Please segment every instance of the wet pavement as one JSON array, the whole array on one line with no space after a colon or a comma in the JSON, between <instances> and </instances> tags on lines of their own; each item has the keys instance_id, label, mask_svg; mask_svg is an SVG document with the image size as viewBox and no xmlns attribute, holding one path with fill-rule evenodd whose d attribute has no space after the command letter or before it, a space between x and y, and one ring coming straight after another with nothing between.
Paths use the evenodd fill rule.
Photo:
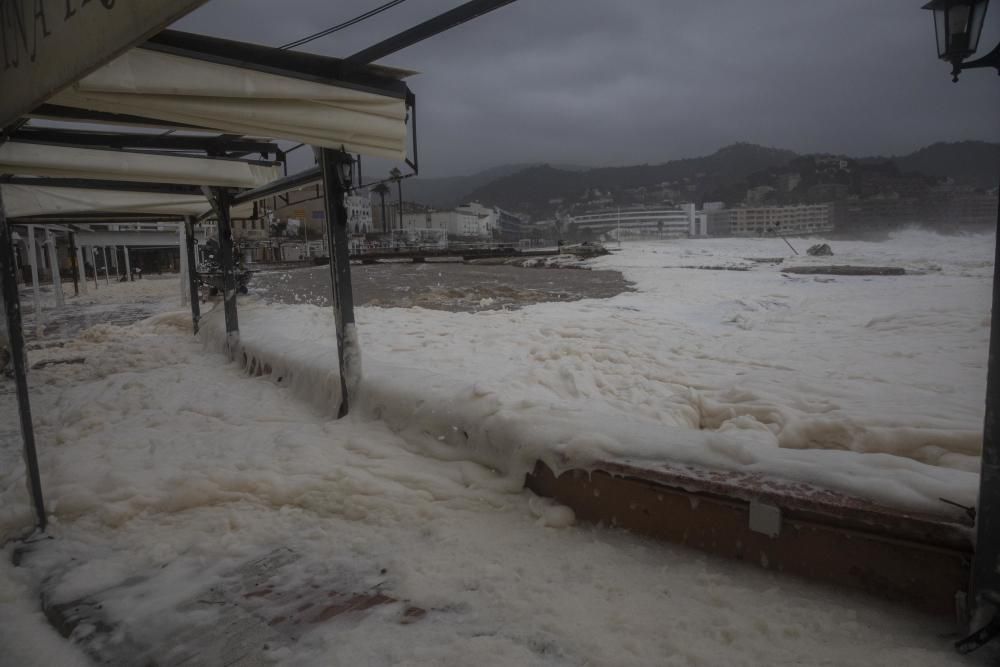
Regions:
<instances>
[{"instance_id":1,"label":"wet pavement","mask_svg":"<svg viewBox=\"0 0 1000 667\"><path fill-rule=\"evenodd\" d=\"M355 305L394 307L418 307L459 312L507 309L545 302L572 301L589 298L609 298L631 289L630 283L617 271L596 271L572 268L524 268L516 266L466 264L454 262L404 263L351 265ZM330 274L327 266L261 272L253 276L250 291L275 302L329 305L331 297Z\"/></svg>"},{"instance_id":2,"label":"wet pavement","mask_svg":"<svg viewBox=\"0 0 1000 667\"><path fill-rule=\"evenodd\" d=\"M510 309L536 303L570 301L591 298L609 298L633 288L617 271L594 271L576 268L527 268L516 266L440 262L414 263L406 262L351 266L356 305L391 307L419 307L457 312ZM183 307L176 298L180 291L174 276L163 277L125 284L100 284L100 288L74 298L71 284L66 287L66 304L59 308L54 307L51 285L43 285L40 289L43 307L41 321L35 319L33 297L29 288L22 289L20 294L25 340L30 349L73 338L93 326L103 324L125 326L164 311ZM328 266L265 270L255 274L250 285L251 292L271 301L294 304L330 305L332 299Z\"/></svg>"},{"instance_id":3,"label":"wet pavement","mask_svg":"<svg viewBox=\"0 0 1000 667\"><path fill-rule=\"evenodd\" d=\"M172 308L179 307L179 303L172 301L181 290L176 275L164 275L129 283L106 282L101 280L97 288L89 282L88 292L75 295L72 283L64 284L65 304L59 308L55 306L52 285L41 285L39 290L42 309L41 319L36 319L33 292L29 287L22 287L19 291L24 335L29 348L34 343L73 338L86 329L102 324L125 326Z\"/></svg>"},{"instance_id":4,"label":"wet pavement","mask_svg":"<svg viewBox=\"0 0 1000 667\"><path fill-rule=\"evenodd\" d=\"M155 304L146 303L128 304L81 304L67 303L64 307L44 310L41 325L41 337L31 308L25 308L23 326L25 338L28 343L38 340L55 338L60 339L74 337L83 331L99 324L105 324L125 326L144 319L159 312Z\"/></svg>"}]
</instances>

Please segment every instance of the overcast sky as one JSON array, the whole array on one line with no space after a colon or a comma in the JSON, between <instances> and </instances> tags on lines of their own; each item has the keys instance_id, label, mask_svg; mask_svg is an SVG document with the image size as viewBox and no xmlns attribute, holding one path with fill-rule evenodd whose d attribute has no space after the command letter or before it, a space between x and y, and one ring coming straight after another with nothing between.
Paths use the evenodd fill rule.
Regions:
<instances>
[{"instance_id":1,"label":"overcast sky","mask_svg":"<svg viewBox=\"0 0 1000 667\"><path fill-rule=\"evenodd\" d=\"M931 14L920 9L923 0L707 0L699 2L664 0L522 0L380 61L421 72L407 81L417 97L422 175L458 175L501 164L545 161L586 165L651 163L706 154L737 140L806 152L834 152L854 155L903 154L932 142L971 139L1000 140L1000 78L993 69L966 72L958 84L951 83L948 66L936 59ZM358 15L385 0L213 0L174 26L180 29L278 46ZM302 48L325 55L345 56L458 4L462 0L409 0L385 13ZM986 52L1000 40L1000 7L992 7L979 51Z\"/></svg>"}]
</instances>

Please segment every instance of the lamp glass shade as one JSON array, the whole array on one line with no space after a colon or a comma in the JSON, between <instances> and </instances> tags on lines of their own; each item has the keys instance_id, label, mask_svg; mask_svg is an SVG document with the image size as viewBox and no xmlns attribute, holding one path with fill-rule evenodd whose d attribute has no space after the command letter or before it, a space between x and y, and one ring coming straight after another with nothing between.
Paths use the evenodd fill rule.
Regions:
<instances>
[{"instance_id":1,"label":"lamp glass shade","mask_svg":"<svg viewBox=\"0 0 1000 667\"><path fill-rule=\"evenodd\" d=\"M933 0L923 7L933 12L937 50L939 58L952 62L963 60L974 54L977 49L989 0Z\"/></svg>"},{"instance_id":2,"label":"lamp glass shade","mask_svg":"<svg viewBox=\"0 0 1000 667\"><path fill-rule=\"evenodd\" d=\"M353 160L343 160L338 163L338 167L340 171L340 175L344 184L350 184L352 180Z\"/></svg>"}]
</instances>

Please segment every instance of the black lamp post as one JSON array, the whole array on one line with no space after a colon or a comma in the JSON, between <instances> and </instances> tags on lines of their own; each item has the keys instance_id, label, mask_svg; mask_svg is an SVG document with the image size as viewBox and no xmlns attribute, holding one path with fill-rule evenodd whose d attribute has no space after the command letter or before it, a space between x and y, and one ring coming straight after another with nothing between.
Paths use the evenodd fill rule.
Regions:
<instances>
[{"instance_id":1,"label":"black lamp post","mask_svg":"<svg viewBox=\"0 0 1000 667\"><path fill-rule=\"evenodd\" d=\"M390 172L391 178L396 181L398 190L399 208L399 228L401 232L403 229L403 202L401 188L402 173L399 169L394 167Z\"/></svg>"},{"instance_id":2,"label":"black lamp post","mask_svg":"<svg viewBox=\"0 0 1000 667\"><path fill-rule=\"evenodd\" d=\"M967 69L994 67L1000 72L1000 44L988 54L976 60L969 62L964 62L977 51L980 37L989 0L932 0L922 8L933 11L938 54L939 58L952 64L953 81L957 82L960 72Z\"/></svg>"},{"instance_id":3,"label":"black lamp post","mask_svg":"<svg viewBox=\"0 0 1000 667\"><path fill-rule=\"evenodd\" d=\"M1000 634L1000 243L995 250L991 325L979 494L975 512L976 536L967 609L972 634L955 644L962 653L972 652ZM934 0L923 7L933 11L939 58L952 64L953 82L962 70L994 66L1000 73L1000 44L985 56L970 62L964 61L976 52L989 0ZM1000 210L998 210L997 231L1000 242Z\"/></svg>"}]
</instances>

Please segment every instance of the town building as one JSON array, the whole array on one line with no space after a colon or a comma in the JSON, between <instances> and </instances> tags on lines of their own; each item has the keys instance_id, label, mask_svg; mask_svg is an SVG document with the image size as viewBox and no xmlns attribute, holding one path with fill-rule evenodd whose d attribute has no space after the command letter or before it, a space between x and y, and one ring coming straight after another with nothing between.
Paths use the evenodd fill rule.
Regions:
<instances>
[{"instance_id":1,"label":"town building","mask_svg":"<svg viewBox=\"0 0 1000 667\"><path fill-rule=\"evenodd\" d=\"M474 215L478 217L479 221L477 228L478 233L472 235L488 239L494 239L498 233L496 209L484 206L477 202L473 202L456 207L457 212Z\"/></svg>"},{"instance_id":2,"label":"town building","mask_svg":"<svg viewBox=\"0 0 1000 667\"><path fill-rule=\"evenodd\" d=\"M271 197L259 203L258 209L264 218L269 212L271 216L270 223L288 223L292 221L297 221L305 237L310 239L322 237L325 233L326 221L324 200L318 187L309 186L303 189L289 192L282 196Z\"/></svg>"},{"instance_id":3,"label":"town building","mask_svg":"<svg viewBox=\"0 0 1000 667\"><path fill-rule=\"evenodd\" d=\"M233 238L238 241L244 240L248 241L261 240L268 238L269 234L268 223L268 219L235 219L231 222Z\"/></svg>"},{"instance_id":4,"label":"town building","mask_svg":"<svg viewBox=\"0 0 1000 667\"><path fill-rule=\"evenodd\" d=\"M487 232L487 221L476 213L466 210L451 209L453 210L430 210L418 212L403 212L403 231L414 232L424 229L444 230L449 237L474 238L486 239L490 237Z\"/></svg>"},{"instance_id":5,"label":"town building","mask_svg":"<svg viewBox=\"0 0 1000 667\"><path fill-rule=\"evenodd\" d=\"M289 227L300 226L305 237L309 239L319 238L326 233L326 212L324 199L316 188L309 187L302 190L294 191L287 194L287 202L281 197L273 197L261 202L260 210L268 209L272 214L274 222L289 222ZM349 232L352 236L374 232L371 197L367 191L345 197L345 203ZM234 227L234 235L239 230ZM265 225L265 233L269 231Z\"/></svg>"},{"instance_id":6,"label":"town building","mask_svg":"<svg viewBox=\"0 0 1000 667\"><path fill-rule=\"evenodd\" d=\"M349 232L356 235L371 233L375 231L374 227L371 200L367 194L363 195L356 194L345 197L345 208L347 213L347 217Z\"/></svg>"},{"instance_id":7,"label":"town building","mask_svg":"<svg viewBox=\"0 0 1000 667\"><path fill-rule=\"evenodd\" d=\"M998 192L933 192L920 198L884 197L875 197L863 199L852 199L838 202L834 208L834 217L837 231L849 234L882 234L911 225L919 225L951 233L969 229L986 230L995 227L998 203Z\"/></svg>"},{"instance_id":8,"label":"town building","mask_svg":"<svg viewBox=\"0 0 1000 667\"><path fill-rule=\"evenodd\" d=\"M326 255L325 238L327 231L325 202L317 187L311 186L282 195L266 198L255 203L253 217L232 219L233 240L248 262L280 261ZM371 202L368 193L345 196L345 208L351 241L354 245L359 238L374 231ZM214 238L218 235L215 221L207 220L198 231L199 238ZM282 237L276 237L273 229L276 224L283 227Z\"/></svg>"},{"instance_id":9,"label":"town building","mask_svg":"<svg viewBox=\"0 0 1000 667\"><path fill-rule=\"evenodd\" d=\"M500 240L504 242L514 242L518 241L523 237L525 229L524 222L520 217L497 207L494 208L495 222L495 228Z\"/></svg>"},{"instance_id":10,"label":"town building","mask_svg":"<svg viewBox=\"0 0 1000 667\"><path fill-rule=\"evenodd\" d=\"M709 219L708 226L715 232L727 230L729 234L736 236L764 236L779 231L785 235L822 233L832 231L834 227L833 207L830 203L781 206L739 207L708 212Z\"/></svg>"},{"instance_id":11,"label":"town building","mask_svg":"<svg viewBox=\"0 0 1000 667\"><path fill-rule=\"evenodd\" d=\"M530 241L529 246L548 245L554 245L559 238L562 227L562 222L555 219L541 219L543 220L520 221L519 242L526 241Z\"/></svg>"},{"instance_id":12,"label":"town building","mask_svg":"<svg viewBox=\"0 0 1000 667\"><path fill-rule=\"evenodd\" d=\"M703 217L699 223L694 204L683 204L677 207L652 209L642 208L624 208L571 216L567 227L578 236L585 238L598 238L604 236L617 239L619 228L621 232L621 238L686 238L692 236L702 236L707 234L707 220Z\"/></svg>"},{"instance_id":13,"label":"town building","mask_svg":"<svg viewBox=\"0 0 1000 667\"><path fill-rule=\"evenodd\" d=\"M494 240L499 240L505 242L517 242L523 235L523 222L520 217L498 207L486 207L477 202L473 202L457 207L457 211L473 213L480 217L485 237Z\"/></svg>"}]
</instances>

